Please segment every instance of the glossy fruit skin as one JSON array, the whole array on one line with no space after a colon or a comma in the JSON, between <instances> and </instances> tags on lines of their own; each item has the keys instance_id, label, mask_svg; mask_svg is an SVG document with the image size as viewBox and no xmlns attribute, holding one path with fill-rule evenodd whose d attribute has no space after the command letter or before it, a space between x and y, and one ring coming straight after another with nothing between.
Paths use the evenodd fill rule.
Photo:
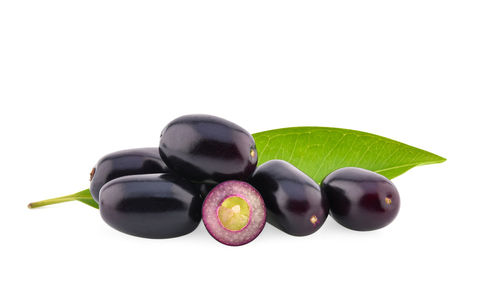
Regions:
<instances>
[{"instance_id":1,"label":"glossy fruit skin","mask_svg":"<svg viewBox=\"0 0 500 302\"><path fill-rule=\"evenodd\" d=\"M108 154L101 158L91 172L91 176L90 191L92 196L95 201L99 202L99 192L103 185L108 182L119 177L130 175L160 173L167 172L168 170L167 166L161 158L159 154L158 148L153 147L151 148L142 148L123 150Z\"/></svg>"},{"instance_id":2,"label":"glossy fruit skin","mask_svg":"<svg viewBox=\"0 0 500 302\"><path fill-rule=\"evenodd\" d=\"M205 183L194 183L198 190L202 199L206 199L205 198L208 194L217 184Z\"/></svg>"},{"instance_id":3,"label":"glossy fruit skin","mask_svg":"<svg viewBox=\"0 0 500 302\"><path fill-rule=\"evenodd\" d=\"M251 176L257 165L257 153L254 139L248 132L239 126L224 119L208 115L185 115L174 120L163 129L161 136L159 149L161 156L169 168L175 171L190 181L210 183L216 183L228 180L245 180Z\"/></svg>"},{"instance_id":4,"label":"glossy fruit skin","mask_svg":"<svg viewBox=\"0 0 500 302\"><path fill-rule=\"evenodd\" d=\"M329 202L330 206L330 213L333 218L342 225L352 230L365 231L369 231L379 229L387 225L393 221L397 215L400 207L400 196L394 184L387 178L377 173L364 169L352 167L348 167L339 169L331 173L322 181L321 186L322 193Z\"/></svg>"},{"instance_id":5,"label":"glossy fruit skin","mask_svg":"<svg viewBox=\"0 0 500 302\"><path fill-rule=\"evenodd\" d=\"M322 197L319 185L311 178L291 164L285 161L279 160L270 160L257 168L250 182L261 194L264 199L267 210L267 221L279 229L291 235L298 236L304 236L312 234L322 226L328 215L328 203Z\"/></svg>"},{"instance_id":6,"label":"glossy fruit skin","mask_svg":"<svg viewBox=\"0 0 500 302\"><path fill-rule=\"evenodd\" d=\"M101 216L107 224L120 231L131 235L148 238L172 238L190 233L198 226L201 220L201 212L202 200L196 187L188 181L171 172L161 174L149 174L125 176L113 180L105 184L100 191L100 210Z\"/></svg>"}]
</instances>

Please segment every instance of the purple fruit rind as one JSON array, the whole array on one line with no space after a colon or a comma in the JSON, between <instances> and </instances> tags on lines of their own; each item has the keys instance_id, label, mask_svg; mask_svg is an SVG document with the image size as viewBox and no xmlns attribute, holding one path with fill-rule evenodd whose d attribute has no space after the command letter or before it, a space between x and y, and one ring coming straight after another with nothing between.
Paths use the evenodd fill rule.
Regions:
<instances>
[{"instance_id":1,"label":"purple fruit rind","mask_svg":"<svg viewBox=\"0 0 500 302\"><path fill-rule=\"evenodd\" d=\"M203 204L202 213L203 221L209 234L220 242L227 245L233 246L237 246L245 244L255 239L261 232L264 227L266 220L266 210L264 202L259 192L254 187L247 183L240 181L232 180L221 183L211 190L207 196ZM236 231L232 231L225 228L221 225L217 215L217 210L221 203L227 198L238 194L245 200L246 200L252 210L249 222L242 230Z\"/></svg>"}]
</instances>

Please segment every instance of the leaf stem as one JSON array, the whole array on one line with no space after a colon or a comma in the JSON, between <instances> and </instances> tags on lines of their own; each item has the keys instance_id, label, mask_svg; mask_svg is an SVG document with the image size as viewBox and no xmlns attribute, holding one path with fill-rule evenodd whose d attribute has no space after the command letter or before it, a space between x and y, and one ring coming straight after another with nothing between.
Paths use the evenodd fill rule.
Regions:
<instances>
[{"instance_id":1,"label":"leaf stem","mask_svg":"<svg viewBox=\"0 0 500 302\"><path fill-rule=\"evenodd\" d=\"M44 206L49 205L60 203L64 202L73 201L76 199L70 195L62 197L61 197L44 200L36 202L33 202L28 204L28 208L35 208Z\"/></svg>"},{"instance_id":2,"label":"leaf stem","mask_svg":"<svg viewBox=\"0 0 500 302\"><path fill-rule=\"evenodd\" d=\"M28 206L29 209L36 208L54 204L77 200L90 206L98 209L99 207L97 203L93 200L89 190L88 189L69 195L48 199L36 202L29 203Z\"/></svg>"}]
</instances>

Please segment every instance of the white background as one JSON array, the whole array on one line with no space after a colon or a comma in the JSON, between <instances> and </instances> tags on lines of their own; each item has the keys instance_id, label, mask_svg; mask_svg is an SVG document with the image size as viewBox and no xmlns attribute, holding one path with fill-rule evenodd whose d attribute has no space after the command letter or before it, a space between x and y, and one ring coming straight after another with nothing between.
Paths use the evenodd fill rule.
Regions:
<instances>
[{"instance_id":1,"label":"white background","mask_svg":"<svg viewBox=\"0 0 500 302\"><path fill-rule=\"evenodd\" d=\"M1 200L0 301L184 301L188 300L249 301L499 301L500 231L498 123L500 92L500 9L498 1L384 1L215 1L36 1L0 1ZM403 199L400 214L393 224L379 231L362 233L346 230L329 218L321 230L309 237L291 237L268 225L256 240L238 249L221 245L210 237L202 223L193 233L176 239L150 240L124 235L107 226L94 208L75 202L34 210L25 208L28 202L72 193L88 187L88 171L103 154L122 149L157 145L160 131L172 118L189 113L209 113L232 120L252 132L287 126L313 125L349 128L383 135L430 151L449 159L443 164L415 168L394 180Z\"/></svg>"}]
</instances>

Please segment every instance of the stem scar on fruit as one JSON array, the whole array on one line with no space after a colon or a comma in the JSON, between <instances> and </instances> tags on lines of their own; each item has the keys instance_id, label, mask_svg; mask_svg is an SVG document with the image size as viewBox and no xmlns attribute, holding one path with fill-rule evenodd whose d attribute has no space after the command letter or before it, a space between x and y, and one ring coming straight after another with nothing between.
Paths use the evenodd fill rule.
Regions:
<instances>
[{"instance_id":1,"label":"stem scar on fruit","mask_svg":"<svg viewBox=\"0 0 500 302\"><path fill-rule=\"evenodd\" d=\"M92 181L96 171L96 170L95 166L91 171L90 173L90 177L89 181Z\"/></svg>"},{"instance_id":2,"label":"stem scar on fruit","mask_svg":"<svg viewBox=\"0 0 500 302\"><path fill-rule=\"evenodd\" d=\"M392 199L389 197L385 197L385 202L388 206L389 205L392 203Z\"/></svg>"},{"instance_id":3,"label":"stem scar on fruit","mask_svg":"<svg viewBox=\"0 0 500 302\"><path fill-rule=\"evenodd\" d=\"M250 153L250 155L253 159L255 157L256 153L254 148L251 148Z\"/></svg>"},{"instance_id":4,"label":"stem scar on fruit","mask_svg":"<svg viewBox=\"0 0 500 302\"><path fill-rule=\"evenodd\" d=\"M317 223L318 219L316 215L313 215L312 217L311 215L310 222L314 225Z\"/></svg>"}]
</instances>

